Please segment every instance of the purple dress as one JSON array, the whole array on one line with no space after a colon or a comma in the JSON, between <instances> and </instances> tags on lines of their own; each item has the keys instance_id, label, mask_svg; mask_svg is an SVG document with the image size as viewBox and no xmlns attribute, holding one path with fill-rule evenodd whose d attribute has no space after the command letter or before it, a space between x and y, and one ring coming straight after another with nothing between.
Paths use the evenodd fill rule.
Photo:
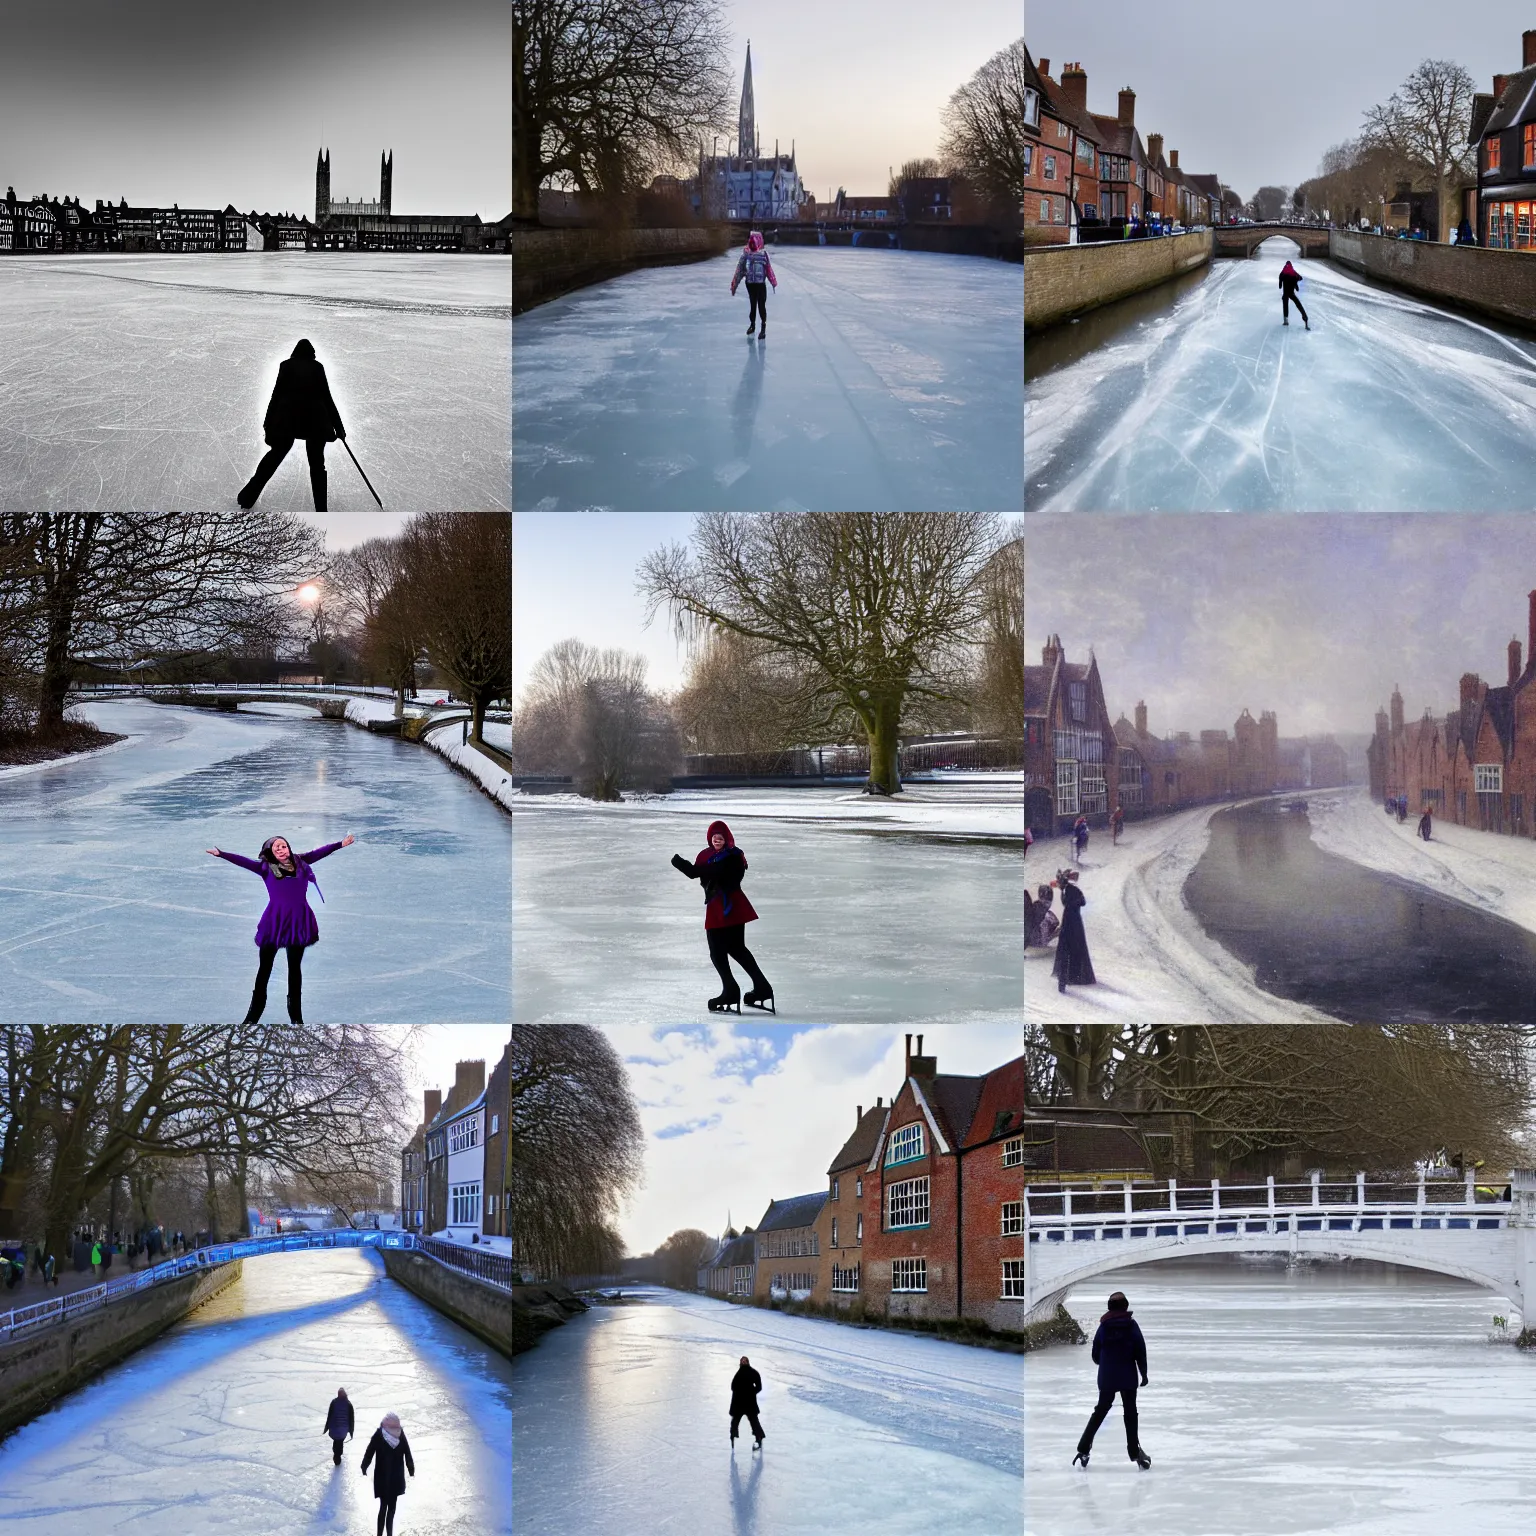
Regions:
<instances>
[{"instance_id":1,"label":"purple dress","mask_svg":"<svg viewBox=\"0 0 1536 1536\"><path fill-rule=\"evenodd\" d=\"M319 894L318 882L310 865L342 847L342 842L333 842L296 857L297 874L278 879L267 864L237 854L221 851L219 857L263 877L268 895L268 903L254 936L256 945L273 944L281 947L316 944L319 938L318 923L307 902L307 885L313 881Z\"/></svg>"}]
</instances>

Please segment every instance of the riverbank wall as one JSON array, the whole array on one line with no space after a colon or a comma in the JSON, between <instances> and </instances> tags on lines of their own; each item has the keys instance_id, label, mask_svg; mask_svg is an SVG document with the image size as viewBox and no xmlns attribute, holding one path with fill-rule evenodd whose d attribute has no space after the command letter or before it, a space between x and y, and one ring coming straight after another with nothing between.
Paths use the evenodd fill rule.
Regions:
<instances>
[{"instance_id":1,"label":"riverbank wall","mask_svg":"<svg viewBox=\"0 0 1536 1536\"><path fill-rule=\"evenodd\" d=\"M51 1404L141 1348L240 1278L244 1261L236 1260L212 1270L200 1271L118 1298L69 1320L40 1328L0 1347L0 1436L44 1412Z\"/></svg>"},{"instance_id":2,"label":"riverbank wall","mask_svg":"<svg viewBox=\"0 0 1536 1536\"><path fill-rule=\"evenodd\" d=\"M677 229L627 229L557 228L514 231L510 238L513 261L513 313L518 314L574 290L613 278L641 267L695 262L723 253L735 240L729 227L708 225Z\"/></svg>"},{"instance_id":3,"label":"riverbank wall","mask_svg":"<svg viewBox=\"0 0 1536 1536\"><path fill-rule=\"evenodd\" d=\"M1334 230L1329 237L1329 259L1388 286L1529 329L1536 329L1536 259L1530 252L1495 250L1472 246L1457 246Z\"/></svg>"},{"instance_id":4,"label":"riverbank wall","mask_svg":"<svg viewBox=\"0 0 1536 1536\"><path fill-rule=\"evenodd\" d=\"M1211 262L1214 236L1207 230L1188 234L1089 244L1031 247L1023 253L1025 334L1040 331L1129 295L1156 286Z\"/></svg>"},{"instance_id":5,"label":"riverbank wall","mask_svg":"<svg viewBox=\"0 0 1536 1536\"><path fill-rule=\"evenodd\" d=\"M379 1254L389 1277L510 1359L514 1349L513 1301L508 1292L445 1265L420 1252L379 1249Z\"/></svg>"}]
</instances>

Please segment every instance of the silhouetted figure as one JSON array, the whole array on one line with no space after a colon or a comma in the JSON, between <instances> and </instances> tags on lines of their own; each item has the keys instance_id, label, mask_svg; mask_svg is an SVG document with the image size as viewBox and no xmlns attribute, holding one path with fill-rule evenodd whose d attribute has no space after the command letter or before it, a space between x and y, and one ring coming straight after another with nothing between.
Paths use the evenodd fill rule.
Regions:
<instances>
[{"instance_id":1,"label":"silhouetted figure","mask_svg":"<svg viewBox=\"0 0 1536 1536\"><path fill-rule=\"evenodd\" d=\"M1294 304L1302 318L1306 329L1310 331L1309 318L1300 300L1298 291L1302 278L1288 259L1279 276L1279 286L1282 296L1283 325L1289 326L1288 314L1290 306Z\"/></svg>"},{"instance_id":2,"label":"silhouetted figure","mask_svg":"<svg viewBox=\"0 0 1536 1536\"><path fill-rule=\"evenodd\" d=\"M324 366L317 361L312 343L301 338L289 358L280 364L277 380L264 421L264 437L270 449L237 499L241 508L250 509L295 442L304 439L316 511L327 511L327 476L324 457L325 444L346 437L346 432L330 392Z\"/></svg>"}]
</instances>

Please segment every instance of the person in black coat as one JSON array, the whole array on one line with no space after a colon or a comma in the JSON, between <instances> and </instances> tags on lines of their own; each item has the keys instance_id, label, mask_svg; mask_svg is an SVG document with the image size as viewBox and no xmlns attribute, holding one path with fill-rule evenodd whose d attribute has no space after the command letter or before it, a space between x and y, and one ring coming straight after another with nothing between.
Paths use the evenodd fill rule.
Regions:
<instances>
[{"instance_id":1,"label":"person in black coat","mask_svg":"<svg viewBox=\"0 0 1536 1536\"><path fill-rule=\"evenodd\" d=\"M374 1495L380 1502L377 1527L378 1536L393 1536L393 1522L397 1498L406 1492L406 1471L415 1476L413 1457L398 1416L391 1412L384 1418L372 1437L363 1457L361 1469L366 1476L370 1462L377 1458L374 1474Z\"/></svg>"},{"instance_id":2,"label":"person in black coat","mask_svg":"<svg viewBox=\"0 0 1536 1536\"><path fill-rule=\"evenodd\" d=\"M759 1449L765 1437L758 1418L757 1395L762 1391L762 1381L758 1372L750 1366L748 1356L742 1355L737 1373L731 1381L730 1426L730 1437L733 1444L737 1440L740 1420L744 1416L748 1419L754 1435L754 1451Z\"/></svg>"},{"instance_id":3,"label":"person in black coat","mask_svg":"<svg viewBox=\"0 0 1536 1536\"><path fill-rule=\"evenodd\" d=\"M1124 1293L1117 1291L1111 1295L1092 1344L1092 1358L1098 1367L1099 1399L1077 1446L1073 1462L1087 1467L1094 1437L1111 1408L1117 1391L1122 1399L1128 1455L1145 1471L1152 1463L1140 1445L1136 1401L1138 1373L1142 1388L1148 1384L1146 1345L1138 1324L1134 1320Z\"/></svg>"},{"instance_id":4,"label":"person in black coat","mask_svg":"<svg viewBox=\"0 0 1536 1536\"><path fill-rule=\"evenodd\" d=\"M327 511L327 476L323 451L328 442L345 438L346 432L332 397L323 364L317 361L313 345L306 339L300 339L289 358L281 363L264 422L264 434L269 450L236 500L241 508L250 509L295 442L302 437L306 445L315 510Z\"/></svg>"},{"instance_id":5,"label":"person in black coat","mask_svg":"<svg viewBox=\"0 0 1536 1536\"><path fill-rule=\"evenodd\" d=\"M1082 914L1087 900L1078 887L1076 871L1058 871L1057 879L1052 883L1061 891L1063 910L1053 973L1058 981L1058 990L1065 992L1067 985L1090 985L1096 982L1087 944Z\"/></svg>"},{"instance_id":6,"label":"person in black coat","mask_svg":"<svg viewBox=\"0 0 1536 1536\"><path fill-rule=\"evenodd\" d=\"M340 1387L328 1410L324 1431L333 1440L333 1465L341 1464L344 1440L353 1436L355 1422L354 1411L344 1387Z\"/></svg>"},{"instance_id":7,"label":"person in black coat","mask_svg":"<svg viewBox=\"0 0 1536 1536\"><path fill-rule=\"evenodd\" d=\"M1289 326L1288 313L1290 305L1294 303L1304 322L1306 329L1310 330L1308 316L1298 296L1298 291L1302 278L1288 259L1279 275L1279 285L1282 295L1283 324Z\"/></svg>"}]
</instances>

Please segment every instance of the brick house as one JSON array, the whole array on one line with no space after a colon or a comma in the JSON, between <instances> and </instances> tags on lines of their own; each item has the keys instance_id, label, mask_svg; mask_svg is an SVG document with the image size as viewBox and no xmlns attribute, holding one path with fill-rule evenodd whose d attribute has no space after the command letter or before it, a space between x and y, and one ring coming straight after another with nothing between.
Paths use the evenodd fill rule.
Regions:
<instances>
[{"instance_id":1,"label":"brick house","mask_svg":"<svg viewBox=\"0 0 1536 1536\"><path fill-rule=\"evenodd\" d=\"M1515 75L1494 75L1491 92L1474 95L1469 140L1476 153L1477 177L1474 195L1466 201L1475 201L1478 240L1493 249L1536 250L1536 29L1522 33L1522 67Z\"/></svg>"},{"instance_id":2,"label":"brick house","mask_svg":"<svg viewBox=\"0 0 1536 1536\"><path fill-rule=\"evenodd\" d=\"M1059 120L1067 123L1072 132L1072 177L1069 192L1079 224L1096 222L1100 220L1098 162L1099 131L1087 105L1087 76L1078 62L1064 65L1059 82L1051 78L1048 60L1040 60L1038 71L1051 111Z\"/></svg>"},{"instance_id":3,"label":"brick house","mask_svg":"<svg viewBox=\"0 0 1536 1536\"><path fill-rule=\"evenodd\" d=\"M822 1253L817 1225L828 1196L824 1190L785 1200L772 1200L756 1228L754 1300L805 1300L820 1292L818 1299L824 1299L828 1285L822 1273Z\"/></svg>"},{"instance_id":4,"label":"brick house","mask_svg":"<svg viewBox=\"0 0 1536 1536\"><path fill-rule=\"evenodd\" d=\"M1115 760L1115 736L1105 703L1096 659L1074 664L1067 661L1058 635L1051 635L1043 648L1041 666L1026 665L1024 672L1024 784L1026 825L1038 835L1067 831L1080 813L1094 824L1104 825L1110 809L1107 773Z\"/></svg>"},{"instance_id":5,"label":"brick house","mask_svg":"<svg viewBox=\"0 0 1536 1536\"><path fill-rule=\"evenodd\" d=\"M826 1295L813 1298L846 1309L860 1293L863 1240L864 1169L870 1160L887 1112L880 1098L869 1111L857 1105L855 1130L827 1167L828 1189L822 1219L826 1228L822 1248L826 1261Z\"/></svg>"},{"instance_id":6,"label":"brick house","mask_svg":"<svg viewBox=\"0 0 1536 1536\"><path fill-rule=\"evenodd\" d=\"M1148 216L1165 225L1175 223L1179 217L1178 200L1178 186L1164 152L1164 137L1160 134L1148 134L1146 141L1147 160L1150 175L1156 178L1159 190L1155 196L1149 191L1147 206Z\"/></svg>"},{"instance_id":7,"label":"brick house","mask_svg":"<svg viewBox=\"0 0 1536 1536\"><path fill-rule=\"evenodd\" d=\"M486 1095L484 1174L484 1193L482 1230L486 1235L510 1236L511 1154L511 1038L487 1083Z\"/></svg>"},{"instance_id":8,"label":"brick house","mask_svg":"<svg viewBox=\"0 0 1536 1536\"><path fill-rule=\"evenodd\" d=\"M480 1117L484 1106L485 1062L481 1060L456 1063L456 1081L440 1109L424 1129L426 1197L423 1231L429 1234L449 1229L466 1233L479 1227L480 1198L483 1182L483 1141L470 1139L484 1135Z\"/></svg>"},{"instance_id":9,"label":"brick house","mask_svg":"<svg viewBox=\"0 0 1536 1536\"><path fill-rule=\"evenodd\" d=\"M1077 218L1072 200L1074 137L1072 122L1059 105L1026 49L1025 60L1024 173L1024 221L1032 242L1068 244Z\"/></svg>"},{"instance_id":10,"label":"brick house","mask_svg":"<svg viewBox=\"0 0 1536 1536\"><path fill-rule=\"evenodd\" d=\"M424 1118L401 1152L401 1225L404 1230L418 1232L425 1230L427 1184L425 1154L425 1136L428 1125L435 1119L442 1107L442 1094L440 1090L426 1089L424 1093Z\"/></svg>"},{"instance_id":11,"label":"brick house","mask_svg":"<svg viewBox=\"0 0 1536 1536\"><path fill-rule=\"evenodd\" d=\"M728 1228L715 1253L699 1271L699 1288L719 1297L733 1296L744 1301L754 1295L756 1235L751 1227L739 1234Z\"/></svg>"},{"instance_id":12,"label":"brick house","mask_svg":"<svg viewBox=\"0 0 1536 1536\"><path fill-rule=\"evenodd\" d=\"M1116 117L1092 114L1099 136L1100 218L1109 221L1121 221L1145 218L1147 211L1147 161L1146 150L1134 120L1136 93L1128 87L1120 90Z\"/></svg>"}]
</instances>

